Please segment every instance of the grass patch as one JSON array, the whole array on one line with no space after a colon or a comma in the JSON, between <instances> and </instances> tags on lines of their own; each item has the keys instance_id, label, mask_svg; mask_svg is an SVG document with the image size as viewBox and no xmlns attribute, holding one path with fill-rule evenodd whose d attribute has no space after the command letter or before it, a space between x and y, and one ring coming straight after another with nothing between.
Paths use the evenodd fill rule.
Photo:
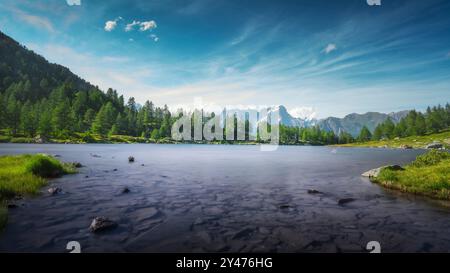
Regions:
<instances>
[{"instance_id":1,"label":"grass patch","mask_svg":"<svg viewBox=\"0 0 450 273\"><path fill-rule=\"evenodd\" d=\"M435 142L441 142L446 149L450 149L450 129L439 133L430 134L422 136L412 136L403 138L375 141L362 142L346 144L338 145L333 146L348 147L373 147L400 148L405 145L409 146L413 148L424 148L428 144Z\"/></svg>"},{"instance_id":2,"label":"grass patch","mask_svg":"<svg viewBox=\"0 0 450 273\"><path fill-rule=\"evenodd\" d=\"M57 177L66 174L75 173L76 170L73 164L67 163L62 163L56 159L50 156L38 154L39 155L0 156L0 228L5 221L6 222L7 216L6 201L17 196L30 195L34 195L38 193L39 189L47 184L46 178Z\"/></svg>"},{"instance_id":3,"label":"grass patch","mask_svg":"<svg viewBox=\"0 0 450 273\"><path fill-rule=\"evenodd\" d=\"M450 200L450 153L446 151L441 151L433 150L417 157L415 161L405 166L405 170L398 170L382 169L377 178L372 178L372 181L388 188L399 190L405 192L426 196L437 199Z\"/></svg>"},{"instance_id":4,"label":"grass patch","mask_svg":"<svg viewBox=\"0 0 450 273\"><path fill-rule=\"evenodd\" d=\"M66 163L62 163L56 159L50 156L38 154L36 155L0 156L0 200L4 200L9 199L17 195L32 195L37 193L39 188L46 184L46 178L57 177L66 174L75 173L76 171L73 164Z\"/></svg>"},{"instance_id":5,"label":"grass patch","mask_svg":"<svg viewBox=\"0 0 450 273\"><path fill-rule=\"evenodd\" d=\"M11 138L10 142L13 143L35 143L35 140L33 138L23 137L15 137Z\"/></svg>"}]
</instances>

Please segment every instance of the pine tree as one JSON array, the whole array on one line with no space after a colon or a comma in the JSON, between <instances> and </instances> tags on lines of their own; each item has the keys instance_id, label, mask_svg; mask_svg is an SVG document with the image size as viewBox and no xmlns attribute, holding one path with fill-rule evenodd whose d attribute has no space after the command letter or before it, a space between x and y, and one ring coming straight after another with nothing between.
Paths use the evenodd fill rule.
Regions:
<instances>
[{"instance_id":1,"label":"pine tree","mask_svg":"<svg viewBox=\"0 0 450 273\"><path fill-rule=\"evenodd\" d=\"M104 106L103 106L97 114L95 119L92 125L92 128L93 132L102 135L106 135L111 129L115 122L116 118L116 116L115 111L111 102L109 102Z\"/></svg>"},{"instance_id":2,"label":"pine tree","mask_svg":"<svg viewBox=\"0 0 450 273\"><path fill-rule=\"evenodd\" d=\"M358 141L362 142L369 141L372 137L372 135L369 129L365 126L363 126L357 139L358 139Z\"/></svg>"}]
</instances>

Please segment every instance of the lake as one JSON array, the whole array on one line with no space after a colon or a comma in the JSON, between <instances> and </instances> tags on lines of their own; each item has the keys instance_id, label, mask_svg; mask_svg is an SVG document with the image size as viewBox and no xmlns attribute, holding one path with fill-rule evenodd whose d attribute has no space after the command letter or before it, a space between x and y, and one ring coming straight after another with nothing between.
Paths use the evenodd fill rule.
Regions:
<instances>
[{"instance_id":1,"label":"lake","mask_svg":"<svg viewBox=\"0 0 450 273\"><path fill-rule=\"evenodd\" d=\"M68 241L79 241L83 252L345 252L366 252L367 241L379 241L383 252L447 252L450 248L450 209L447 204L384 189L362 177L361 172L387 164L406 164L424 151L412 150L284 146L273 152L261 152L258 146L244 145L202 145L108 144L66 145L0 144L0 154L44 153L59 155L61 160L81 162L84 166L77 174L51 180L49 186L59 186L63 193L51 196L44 187L40 196L17 201L20 207L9 210L9 224L0 236L0 252L65 252ZM105 216L119 223L116 229L97 234L90 233L88 227L95 216ZM340 198L354 198L355 201L342 205L337 204ZM129 187L130 193L122 194L123 187ZM308 194L310 188L323 193ZM137 160L133 163L127 162L130 155Z\"/></svg>"}]
</instances>

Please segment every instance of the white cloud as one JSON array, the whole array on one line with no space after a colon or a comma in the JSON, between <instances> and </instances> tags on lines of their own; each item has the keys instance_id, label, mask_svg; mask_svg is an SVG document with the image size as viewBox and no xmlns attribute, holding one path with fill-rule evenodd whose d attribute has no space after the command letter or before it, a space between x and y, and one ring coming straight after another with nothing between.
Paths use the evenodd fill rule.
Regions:
<instances>
[{"instance_id":1,"label":"white cloud","mask_svg":"<svg viewBox=\"0 0 450 273\"><path fill-rule=\"evenodd\" d=\"M105 31L108 31L109 32L115 29L117 25L117 21L107 21L105 24L105 28L104 26Z\"/></svg>"},{"instance_id":2,"label":"white cloud","mask_svg":"<svg viewBox=\"0 0 450 273\"><path fill-rule=\"evenodd\" d=\"M333 51L337 50L337 46L334 44L328 44L326 48L322 51L325 52L327 54L331 53Z\"/></svg>"},{"instance_id":3,"label":"white cloud","mask_svg":"<svg viewBox=\"0 0 450 273\"><path fill-rule=\"evenodd\" d=\"M158 42L159 41L159 37L157 35L153 34L151 34L150 37L154 42Z\"/></svg>"},{"instance_id":4,"label":"white cloud","mask_svg":"<svg viewBox=\"0 0 450 273\"><path fill-rule=\"evenodd\" d=\"M123 19L122 18L122 17L119 16L119 17L113 20L110 20L105 23L105 28L104 26L105 31L106 31L110 32L116 28L117 24L118 21Z\"/></svg>"},{"instance_id":5,"label":"white cloud","mask_svg":"<svg viewBox=\"0 0 450 273\"><path fill-rule=\"evenodd\" d=\"M128 32L129 31L133 30L136 25L140 25L142 23L139 21L133 20L133 22L126 25L125 30L126 31Z\"/></svg>"},{"instance_id":6,"label":"white cloud","mask_svg":"<svg viewBox=\"0 0 450 273\"><path fill-rule=\"evenodd\" d=\"M153 20L149 21L145 21L140 23L140 31L144 31L151 30L158 27L157 26L157 25L155 21Z\"/></svg>"},{"instance_id":7,"label":"white cloud","mask_svg":"<svg viewBox=\"0 0 450 273\"><path fill-rule=\"evenodd\" d=\"M75 6L73 5L80 6L81 4L81 0L66 0L67 4L70 6Z\"/></svg>"}]
</instances>

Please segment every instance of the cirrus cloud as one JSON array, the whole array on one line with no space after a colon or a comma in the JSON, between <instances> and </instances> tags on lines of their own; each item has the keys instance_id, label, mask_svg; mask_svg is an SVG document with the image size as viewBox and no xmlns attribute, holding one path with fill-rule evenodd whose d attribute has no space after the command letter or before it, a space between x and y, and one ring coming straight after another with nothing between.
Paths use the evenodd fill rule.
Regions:
<instances>
[{"instance_id":1,"label":"cirrus cloud","mask_svg":"<svg viewBox=\"0 0 450 273\"><path fill-rule=\"evenodd\" d=\"M70 6L80 6L81 4L81 0L66 0L66 3Z\"/></svg>"},{"instance_id":2,"label":"cirrus cloud","mask_svg":"<svg viewBox=\"0 0 450 273\"><path fill-rule=\"evenodd\" d=\"M328 44L326 48L322 51L325 52L327 54L331 53L333 51L337 50L337 46L336 45L331 43L332 44Z\"/></svg>"}]
</instances>

